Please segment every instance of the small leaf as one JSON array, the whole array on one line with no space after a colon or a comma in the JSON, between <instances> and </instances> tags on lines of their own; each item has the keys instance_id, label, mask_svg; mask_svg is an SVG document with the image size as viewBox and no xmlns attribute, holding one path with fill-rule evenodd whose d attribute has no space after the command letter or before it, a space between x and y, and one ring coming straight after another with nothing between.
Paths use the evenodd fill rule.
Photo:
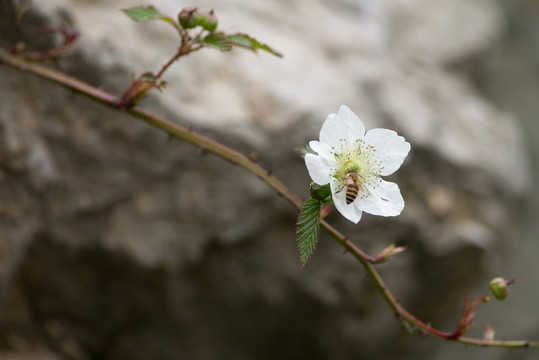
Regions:
<instances>
[{"instance_id":1,"label":"small leaf","mask_svg":"<svg viewBox=\"0 0 539 360\"><path fill-rule=\"evenodd\" d=\"M252 37L246 34L240 33L235 33L237 34L228 35L227 38L230 43L234 45L248 49L256 52L259 49L270 53L278 57L282 57L282 55L265 44L261 43Z\"/></svg>"},{"instance_id":2,"label":"small leaf","mask_svg":"<svg viewBox=\"0 0 539 360\"><path fill-rule=\"evenodd\" d=\"M122 11L132 19L137 22L141 21L152 20L156 19L164 21L170 24L177 29L177 25L174 20L169 17L163 15L153 6L140 6L136 7L127 9L122 9Z\"/></svg>"},{"instance_id":3,"label":"small leaf","mask_svg":"<svg viewBox=\"0 0 539 360\"><path fill-rule=\"evenodd\" d=\"M296 241L300 259L300 268L303 268L313 253L316 247L318 241L320 228L320 215L322 204L317 200L311 199L302 204L296 226Z\"/></svg>"},{"instance_id":4,"label":"small leaf","mask_svg":"<svg viewBox=\"0 0 539 360\"><path fill-rule=\"evenodd\" d=\"M160 90L167 84L163 81L158 81L158 79L153 73L147 72L143 74L137 79L134 79L128 88L124 93L121 98L116 103L116 107L123 109L131 108L142 100L146 95L148 91L154 88Z\"/></svg>"},{"instance_id":5,"label":"small leaf","mask_svg":"<svg viewBox=\"0 0 539 360\"><path fill-rule=\"evenodd\" d=\"M147 6L145 7L141 6L127 9L122 9L123 12L135 21L143 21L153 19L159 19L164 16L153 6Z\"/></svg>"},{"instance_id":6,"label":"small leaf","mask_svg":"<svg viewBox=\"0 0 539 360\"><path fill-rule=\"evenodd\" d=\"M395 246L395 243L392 243L388 246L381 252L375 257L379 258L383 258L387 263L391 257L404 251L407 249L405 246L398 246L400 247Z\"/></svg>"},{"instance_id":7,"label":"small leaf","mask_svg":"<svg viewBox=\"0 0 539 360\"><path fill-rule=\"evenodd\" d=\"M217 49L223 51L229 51L233 50L231 45L224 34L225 33L219 32L215 32L217 33L211 33L202 39L202 43L206 45Z\"/></svg>"}]
</instances>

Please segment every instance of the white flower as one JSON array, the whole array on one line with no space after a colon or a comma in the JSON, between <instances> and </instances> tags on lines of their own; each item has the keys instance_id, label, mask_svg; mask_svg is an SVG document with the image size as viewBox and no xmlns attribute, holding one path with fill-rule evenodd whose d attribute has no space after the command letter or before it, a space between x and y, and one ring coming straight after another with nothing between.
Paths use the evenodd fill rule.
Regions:
<instances>
[{"instance_id":1,"label":"white flower","mask_svg":"<svg viewBox=\"0 0 539 360\"><path fill-rule=\"evenodd\" d=\"M364 123L346 106L342 104L338 114L330 114L324 123L320 132L320 141L312 141L308 144L319 155L307 154L305 160L308 171L313 181L320 185L330 184L333 200L338 211L345 217L354 223L358 223L361 218L363 211L376 215L387 216L394 216L399 215L404 207L404 202L397 184L383 180L380 176L386 176L395 172L402 164L410 149L410 144L401 136L394 131L386 129L373 129L365 133Z\"/></svg>"}]
</instances>

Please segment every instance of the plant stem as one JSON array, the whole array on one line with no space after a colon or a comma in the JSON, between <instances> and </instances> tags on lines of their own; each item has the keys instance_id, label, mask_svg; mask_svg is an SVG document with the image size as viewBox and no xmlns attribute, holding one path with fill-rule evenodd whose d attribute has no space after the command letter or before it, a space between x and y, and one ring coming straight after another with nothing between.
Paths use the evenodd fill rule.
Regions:
<instances>
[{"instance_id":1,"label":"plant stem","mask_svg":"<svg viewBox=\"0 0 539 360\"><path fill-rule=\"evenodd\" d=\"M403 308L388 288L373 264L381 262L381 260L365 254L343 235L324 220L320 223L324 230L356 258L364 267L375 284L377 289L394 312L398 319L420 329L431 336L468 345L513 348L539 347L539 341L521 341L487 340L476 338L461 337L455 338L453 333L438 330L423 322ZM139 107L133 107L124 111L150 124L163 130L169 134L201 148L245 169L259 177L298 210L302 203L301 199L270 173L246 156L216 141L199 134L187 128L151 113ZM28 61L5 50L0 48L0 65L4 64L24 72L30 73L63 86L109 107L120 111L117 107L117 98L86 83L50 68ZM175 55L159 73L161 75L168 66L177 59Z\"/></svg>"},{"instance_id":2,"label":"plant stem","mask_svg":"<svg viewBox=\"0 0 539 360\"><path fill-rule=\"evenodd\" d=\"M189 33L183 30L180 30L181 40L180 45L176 54L170 59L165 63L156 76L156 80L160 79L166 70L176 61L181 57L201 49L204 46L200 45L195 47L193 41L189 41Z\"/></svg>"}]
</instances>

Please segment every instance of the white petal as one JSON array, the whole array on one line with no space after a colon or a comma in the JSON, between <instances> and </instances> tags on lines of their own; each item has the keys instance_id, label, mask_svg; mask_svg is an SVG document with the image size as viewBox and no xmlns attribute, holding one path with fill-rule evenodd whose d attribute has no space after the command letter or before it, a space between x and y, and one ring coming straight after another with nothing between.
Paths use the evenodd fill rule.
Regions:
<instances>
[{"instance_id":1,"label":"white petal","mask_svg":"<svg viewBox=\"0 0 539 360\"><path fill-rule=\"evenodd\" d=\"M387 216L395 216L400 214L404 207L404 201L400 192L398 185L394 183L382 180L380 184L374 189L369 189L371 195L366 198L359 198L353 203L361 210L374 215Z\"/></svg>"},{"instance_id":2,"label":"white petal","mask_svg":"<svg viewBox=\"0 0 539 360\"><path fill-rule=\"evenodd\" d=\"M346 204L346 189L344 189L338 193L336 193L338 184L337 180L333 179L330 183L331 188L333 197L333 201L337 210L346 218L351 221L357 224L360 220L362 215L362 211L354 205L354 203L350 204Z\"/></svg>"},{"instance_id":3,"label":"white petal","mask_svg":"<svg viewBox=\"0 0 539 360\"><path fill-rule=\"evenodd\" d=\"M315 141L310 141L309 146L319 155L307 154L305 158L307 168L312 179L318 184L322 185L327 184L330 180L336 167L336 161L331 148L329 145Z\"/></svg>"},{"instance_id":4,"label":"white petal","mask_svg":"<svg viewBox=\"0 0 539 360\"><path fill-rule=\"evenodd\" d=\"M334 156L333 151L330 145L316 141L311 141L310 140L309 145L313 151L314 151L320 156L324 158L328 163L328 164L332 164L335 160Z\"/></svg>"},{"instance_id":5,"label":"white petal","mask_svg":"<svg viewBox=\"0 0 539 360\"><path fill-rule=\"evenodd\" d=\"M375 147L377 156L379 156L383 167L380 173L381 175L386 176L395 172L402 164L410 149L410 144L405 141L404 137L400 136L394 131L386 129L371 129L366 133L365 138L366 144L372 145Z\"/></svg>"},{"instance_id":6,"label":"white petal","mask_svg":"<svg viewBox=\"0 0 539 360\"><path fill-rule=\"evenodd\" d=\"M347 106L342 105L339 110L339 114L329 114L320 131L320 142L335 146L339 146L339 139L346 139L351 142L357 139L362 139L365 135L365 128L363 123Z\"/></svg>"},{"instance_id":7,"label":"white petal","mask_svg":"<svg viewBox=\"0 0 539 360\"><path fill-rule=\"evenodd\" d=\"M329 167L322 157L312 154L305 154L305 162L310 176L313 181L318 184L323 185L329 183L331 179L331 175L329 171Z\"/></svg>"}]
</instances>

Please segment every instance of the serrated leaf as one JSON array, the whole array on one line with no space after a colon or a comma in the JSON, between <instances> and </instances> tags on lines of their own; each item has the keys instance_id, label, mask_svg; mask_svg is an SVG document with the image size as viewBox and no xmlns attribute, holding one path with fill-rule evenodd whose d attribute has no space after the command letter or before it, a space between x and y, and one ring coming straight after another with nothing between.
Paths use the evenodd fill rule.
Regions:
<instances>
[{"instance_id":1,"label":"serrated leaf","mask_svg":"<svg viewBox=\"0 0 539 360\"><path fill-rule=\"evenodd\" d=\"M278 57L282 57L282 55L267 45L262 43L261 43L252 37L246 34L240 33L229 35L225 38L233 45L245 48L256 52L259 49L270 53Z\"/></svg>"},{"instance_id":2,"label":"serrated leaf","mask_svg":"<svg viewBox=\"0 0 539 360\"><path fill-rule=\"evenodd\" d=\"M303 268L315 250L319 238L320 226L320 213L323 205L317 200L311 199L302 204L296 226L296 241L300 259L300 268Z\"/></svg>"},{"instance_id":3,"label":"serrated leaf","mask_svg":"<svg viewBox=\"0 0 539 360\"><path fill-rule=\"evenodd\" d=\"M127 9L123 9L121 10L133 20L138 22L142 21L153 20L155 19L164 21L170 24L177 29L177 25L174 20L169 17L163 15L153 6L141 6Z\"/></svg>"},{"instance_id":4,"label":"serrated leaf","mask_svg":"<svg viewBox=\"0 0 539 360\"><path fill-rule=\"evenodd\" d=\"M153 6L142 6L126 9L122 9L123 12L135 21L144 21L154 19L159 19L164 16Z\"/></svg>"},{"instance_id":5,"label":"serrated leaf","mask_svg":"<svg viewBox=\"0 0 539 360\"><path fill-rule=\"evenodd\" d=\"M217 49L223 51L231 51L232 47L223 32L218 32L216 33L211 33L202 39L202 43L206 45Z\"/></svg>"}]
</instances>

